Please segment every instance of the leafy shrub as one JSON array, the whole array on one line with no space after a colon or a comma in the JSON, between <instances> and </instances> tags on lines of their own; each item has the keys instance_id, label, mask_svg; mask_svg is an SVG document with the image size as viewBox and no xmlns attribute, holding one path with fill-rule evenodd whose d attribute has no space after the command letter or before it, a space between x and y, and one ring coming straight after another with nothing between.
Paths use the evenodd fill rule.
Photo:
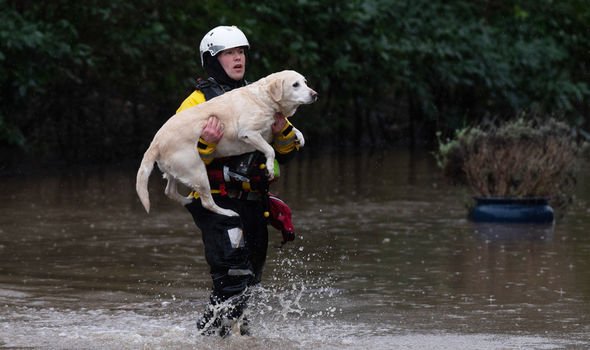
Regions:
<instances>
[{"instance_id":1,"label":"leafy shrub","mask_svg":"<svg viewBox=\"0 0 590 350\"><path fill-rule=\"evenodd\" d=\"M465 128L458 131L453 139L445 141L439 140L439 148L435 155L444 175L454 183L467 185L475 196L488 197L548 197L553 207L562 208L571 202L573 189L576 182L576 171L581 148L573 136L572 129L565 123L552 118L547 120L527 119L524 114L512 120L497 124L491 122L483 125Z\"/></svg>"}]
</instances>

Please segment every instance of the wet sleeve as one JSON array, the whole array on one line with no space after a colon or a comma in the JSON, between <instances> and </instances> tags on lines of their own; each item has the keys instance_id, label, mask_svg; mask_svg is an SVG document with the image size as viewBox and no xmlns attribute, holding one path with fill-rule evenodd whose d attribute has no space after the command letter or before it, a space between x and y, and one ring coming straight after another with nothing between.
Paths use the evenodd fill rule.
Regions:
<instances>
[{"instance_id":1,"label":"wet sleeve","mask_svg":"<svg viewBox=\"0 0 590 350\"><path fill-rule=\"evenodd\" d=\"M200 138L197 144L197 149L199 154L205 165L209 165L214 159L213 152L214 152L216 148L216 144L207 142L204 139Z\"/></svg>"},{"instance_id":2,"label":"wet sleeve","mask_svg":"<svg viewBox=\"0 0 590 350\"><path fill-rule=\"evenodd\" d=\"M287 118L284 128L280 132L275 135L272 144L274 149L276 153L276 159L280 162L278 163L283 163L292 159L296 152L299 148L299 144L296 136L294 130L293 126Z\"/></svg>"}]
</instances>

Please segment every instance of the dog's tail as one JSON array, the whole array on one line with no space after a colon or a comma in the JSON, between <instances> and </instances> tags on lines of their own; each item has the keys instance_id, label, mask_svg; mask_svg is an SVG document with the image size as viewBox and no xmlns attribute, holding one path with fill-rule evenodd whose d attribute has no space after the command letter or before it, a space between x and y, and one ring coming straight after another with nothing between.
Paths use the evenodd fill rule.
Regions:
<instances>
[{"instance_id":1,"label":"dog's tail","mask_svg":"<svg viewBox=\"0 0 590 350\"><path fill-rule=\"evenodd\" d=\"M141 162L140 166L138 170L136 181L136 190L141 202L145 209L148 214L150 210L150 203L149 198L148 185L149 177L153 169L154 165L159 153L156 147L152 144L145 153Z\"/></svg>"}]
</instances>

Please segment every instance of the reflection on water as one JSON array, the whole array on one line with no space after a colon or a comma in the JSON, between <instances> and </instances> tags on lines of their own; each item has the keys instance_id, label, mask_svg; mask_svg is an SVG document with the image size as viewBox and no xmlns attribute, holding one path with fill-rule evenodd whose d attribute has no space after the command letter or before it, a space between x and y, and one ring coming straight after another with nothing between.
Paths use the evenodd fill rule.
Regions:
<instances>
[{"instance_id":1,"label":"reflection on water","mask_svg":"<svg viewBox=\"0 0 590 350\"><path fill-rule=\"evenodd\" d=\"M546 224L520 224L498 223L478 223L472 223L475 235L480 239L488 241L552 241L555 228L554 223Z\"/></svg>"},{"instance_id":2,"label":"reflection on water","mask_svg":"<svg viewBox=\"0 0 590 350\"><path fill-rule=\"evenodd\" d=\"M590 183L583 178L578 187L578 204L553 226L505 225L477 225L466 220L465 193L442 182L430 155L391 151L373 154L305 155L282 169L283 176L273 189L291 205L299 238L279 250L280 233L271 228L271 247L263 284L249 308L254 337L224 339L196 336L195 320L207 299L210 283L199 234L185 210L163 196L164 182L155 175L151 179L152 214L146 215L134 193L134 167L81 169L0 179L0 347L67 348L206 348L299 349L303 348L350 349L378 348L441 349L584 348L590 341L590 236L590 218L586 203L590 198Z\"/></svg>"}]
</instances>

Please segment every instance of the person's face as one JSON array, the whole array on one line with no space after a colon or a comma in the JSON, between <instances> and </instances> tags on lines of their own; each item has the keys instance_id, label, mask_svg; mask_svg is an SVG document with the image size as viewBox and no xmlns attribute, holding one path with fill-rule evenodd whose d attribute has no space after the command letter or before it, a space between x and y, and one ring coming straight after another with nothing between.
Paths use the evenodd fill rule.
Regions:
<instances>
[{"instance_id":1,"label":"person's face","mask_svg":"<svg viewBox=\"0 0 590 350\"><path fill-rule=\"evenodd\" d=\"M245 74L246 61L244 48L239 47L233 48L222 51L218 54L218 59L222 67L230 78L237 81L242 80Z\"/></svg>"}]
</instances>

